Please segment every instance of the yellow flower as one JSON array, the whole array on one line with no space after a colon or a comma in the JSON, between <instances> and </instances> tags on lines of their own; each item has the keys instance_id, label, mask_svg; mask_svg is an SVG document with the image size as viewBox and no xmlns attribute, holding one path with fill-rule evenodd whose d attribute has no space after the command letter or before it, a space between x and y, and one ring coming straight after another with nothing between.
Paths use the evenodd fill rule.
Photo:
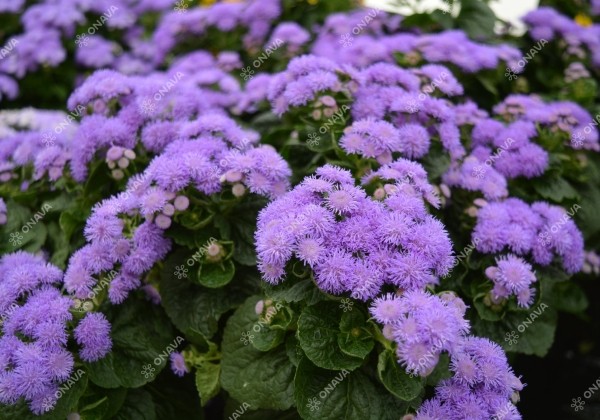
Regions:
<instances>
[{"instance_id":1,"label":"yellow flower","mask_svg":"<svg viewBox=\"0 0 600 420\"><path fill-rule=\"evenodd\" d=\"M591 26L593 22L589 16L582 13L580 13L575 16L575 22L581 26L586 27Z\"/></svg>"}]
</instances>

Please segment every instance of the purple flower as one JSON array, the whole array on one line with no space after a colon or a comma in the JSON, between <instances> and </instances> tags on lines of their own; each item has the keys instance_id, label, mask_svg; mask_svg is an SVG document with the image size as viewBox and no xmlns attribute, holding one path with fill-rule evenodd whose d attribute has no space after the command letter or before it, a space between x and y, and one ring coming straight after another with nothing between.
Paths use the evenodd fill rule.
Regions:
<instances>
[{"instance_id":1,"label":"purple flower","mask_svg":"<svg viewBox=\"0 0 600 420\"><path fill-rule=\"evenodd\" d=\"M81 358L85 361L90 362L97 361L106 355L112 347L112 341L110 337L110 324L103 314L99 313L88 313L79 323L74 330L74 336L78 344L82 347L80 351Z\"/></svg>"},{"instance_id":2,"label":"purple flower","mask_svg":"<svg viewBox=\"0 0 600 420\"><path fill-rule=\"evenodd\" d=\"M317 169L317 177L307 177L301 184L266 207L259 215L256 243L260 270L267 281L277 283L284 277L286 264L295 257L313 269L317 283L325 292L337 294L348 292L355 298L366 300L377 295L384 283L394 284L408 290L418 289L437 282L437 276L446 274L454 262L450 240L442 225L426 213L422 197L413 186L407 190L391 185L395 188L383 203L366 196L363 190L355 186L349 172L329 165ZM403 170L414 169L415 173L410 181L424 190L425 171L419 165L401 161L387 168L389 178L401 175ZM412 201L419 203L421 207L399 206Z\"/></svg>"},{"instance_id":3,"label":"purple flower","mask_svg":"<svg viewBox=\"0 0 600 420\"><path fill-rule=\"evenodd\" d=\"M170 354L171 369L177 376L182 377L186 374L190 372L190 370L186 364L185 360L182 354L178 352L174 352Z\"/></svg>"}]
</instances>

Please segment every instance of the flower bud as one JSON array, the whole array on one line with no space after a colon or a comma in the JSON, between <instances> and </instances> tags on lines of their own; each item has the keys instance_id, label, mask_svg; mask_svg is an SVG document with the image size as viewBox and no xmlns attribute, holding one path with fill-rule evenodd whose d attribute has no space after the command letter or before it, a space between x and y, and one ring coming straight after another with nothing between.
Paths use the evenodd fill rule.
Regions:
<instances>
[{"instance_id":1,"label":"flower bud","mask_svg":"<svg viewBox=\"0 0 600 420\"><path fill-rule=\"evenodd\" d=\"M175 209L179 211L183 211L187 209L189 206L189 199L185 196L177 196L174 201L174 205Z\"/></svg>"}]
</instances>

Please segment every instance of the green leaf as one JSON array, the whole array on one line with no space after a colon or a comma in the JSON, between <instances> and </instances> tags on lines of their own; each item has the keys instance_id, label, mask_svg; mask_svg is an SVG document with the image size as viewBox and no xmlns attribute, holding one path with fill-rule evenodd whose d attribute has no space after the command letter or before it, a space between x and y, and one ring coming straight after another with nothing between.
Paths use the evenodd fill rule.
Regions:
<instances>
[{"instance_id":1,"label":"green leaf","mask_svg":"<svg viewBox=\"0 0 600 420\"><path fill-rule=\"evenodd\" d=\"M363 361L361 358L351 356L341 351L338 341L339 328L341 315L341 311L337 302L321 302L313 306L306 307L302 312L298 321L298 329L297 333L300 344L307 357L316 365L322 368L335 370L346 369L351 370L355 369L361 365Z\"/></svg>"},{"instance_id":2,"label":"green leaf","mask_svg":"<svg viewBox=\"0 0 600 420\"><path fill-rule=\"evenodd\" d=\"M304 301L309 305L316 303L321 299L322 295L319 290L311 279L296 280L291 279L274 286L267 284L263 286L265 290L265 294L274 300L288 302L288 303Z\"/></svg>"},{"instance_id":3,"label":"green leaf","mask_svg":"<svg viewBox=\"0 0 600 420\"><path fill-rule=\"evenodd\" d=\"M297 367L300 361L304 354L297 338L293 335L289 335L286 341L286 352L289 358L293 365Z\"/></svg>"},{"instance_id":4,"label":"green leaf","mask_svg":"<svg viewBox=\"0 0 600 420\"><path fill-rule=\"evenodd\" d=\"M198 280L201 285L211 288L219 288L224 286L232 280L235 274L235 265L230 259L221 263L205 263L201 264L198 273Z\"/></svg>"},{"instance_id":5,"label":"green leaf","mask_svg":"<svg viewBox=\"0 0 600 420\"><path fill-rule=\"evenodd\" d=\"M91 381L104 388L115 388L120 387L133 388L141 386L153 380L166 365L167 357L160 357L168 350L166 346L177 347L176 336L171 324L161 308L144 301L129 298L123 304L116 306L111 306L107 312L107 316L111 324L111 335L113 342L113 348L107 356L97 362L86 363ZM141 372L148 366L152 370L146 369L146 375ZM155 360L162 360L156 365Z\"/></svg>"},{"instance_id":6,"label":"green leaf","mask_svg":"<svg viewBox=\"0 0 600 420\"><path fill-rule=\"evenodd\" d=\"M423 391L422 380L418 377L411 377L401 366L398 362L394 353L389 350L385 350L379 354L377 369L379 378L388 391L397 397L403 400L408 401L415 399Z\"/></svg>"},{"instance_id":7,"label":"green leaf","mask_svg":"<svg viewBox=\"0 0 600 420\"><path fill-rule=\"evenodd\" d=\"M584 312L588 306L589 302L583 290L576 284L572 282L562 282L554 285L552 292L554 299L554 303L552 306L557 310L574 314L580 314Z\"/></svg>"},{"instance_id":8,"label":"green leaf","mask_svg":"<svg viewBox=\"0 0 600 420\"><path fill-rule=\"evenodd\" d=\"M225 330L222 345L221 385L231 396L239 401L243 401L250 405L253 410L259 408L285 410L293 406L293 386L294 368L287 355L282 345L268 352L262 352L257 350L246 341L246 346L243 340L242 333L246 334L251 333L252 327L257 321L257 316L254 309L259 297L254 296L250 298L240 307L228 321Z\"/></svg>"},{"instance_id":9,"label":"green leaf","mask_svg":"<svg viewBox=\"0 0 600 420\"><path fill-rule=\"evenodd\" d=\"M522 353L542 357L548 352L553 342L557 319L556 310L548 305L542 303L524 311L508 312L500 322L485 321L477 317L472 318L473 334L475 335L487 337L499 344L507 351ZM517 334L519 338L513 339Z\"/></svg>"},{"instance_id":10,"label":"green leaf","mask_svg":"<svg viewBox=\"0 0 600 420\"><path fill-rule=\"evenodd\" d=\"M141 389L133 389L128 392L124 404L118 412L112 419L117 420L156 420L156 409L151 395L147 392Z\"/></svg>"},{"instance_id":11,"label":"green leaf","mask_svg":"<svg viewBox=\"0 0 600 420\"><path fill-rule=\"evenodd\" d=\"M340 348L345 354L363 359L365 359L374 347L374 341L372 335L367 328L364 315L357 309L352 310L351 306L350 311L343 313L340 323L340 331L337 342Z\"/></svg>"},{"instance_id":12,"label":"green leaf","mask_svg":"<svg viewBox=\"0 0 600 420\"><path fill-rule=\"evenodd\" d=\"M120 409L123 405L127 395L127 390L124 388L109 389L96 387L91 383L89 383L85 395L80 399L79 404L78 412L83 420L102 420L112 418Z\"/></svg>"},{"instance_id":13,"label":"green leaf","mask_svg":"<svg viewBox=\"0 0 600 420\"><path fill-rule=\"evenodd\" d=\"M287 327L290 323L292 318L286 307L278 303L276 306L271 305L263 312L252 327L251 332L254 336L252 344L255 348L261 351L267 351L278 346L284 340Z\"/></svg>"},{"instance_id":14,"label":"green leaf","mask_svg":"<svg viewBox=\"0 0 600 420\"><path fill-rule=\"evenodd\" d=\"M393 402L387 394L378 387L364 374L358 370L351 372L346 370L334 371L319 368L313 364L306 358L302 358L296 372L294 397L298 411L304 420L330 420L351 419L372 420L395 419L400 418L404 410ZM390 409L393 405L395 409Z\"/></svg>"},{"instance_id":15,"label":"green leaf","mask_svg":"<svg viewBox=\"0 0 600 420\"><path fill-rule=\"evenodd\" d=\"M461 0L461 9L456 21L456 25L467 33L472 39L480 40L493 37L494 35L494 28L496 20L496 16L490 7L485 2L478 0Z\"/></svg>"},{"instance_id":16,"label":"green leaf","mask_svg":"<svg viewBox=\"0 0 600 420\"><path fill-rule=\"evenodd\" d=\"M203 407L215 396L219 393L220 387L220 383L219 381L221 368L219 364L209 363L211 362L204 362L196 369L195 380L196 386L201 400L201 404Z\"/></svg>"},{"instance_id":17,"label":"green leaf","mask_svg":"<svg viewBox=\"0 0 600 420\"><path fill-rule=\"evenodd\" d=\"M244 300L245 296L241 293L242 281L236 281L224 288L213 289L205 288L186 278L179 279L174 275L176 267L183 265L187 268L186 259L188 252L184 250L180 250L169 257L165 263L161 273L160 291L162 298L162 305L176 327L187 335L196 336L201 332L208 340L218 331L218 321L222 314L236 307Z\"/></svg>"},{"instance_id":18,"label":"green leaf","mask_svg":"<svg viewBox=\"0 0 600 420\"><path fill-rule=\"evenodd\" d=\"M535 181L534 184L535 190L544 198L546 198L558 203L562 202L565 199L577 199L579 196L578 192L574 189L568 181L561 177L554 177L550 179L540 180Z\"/></svg>"}]
</instances>

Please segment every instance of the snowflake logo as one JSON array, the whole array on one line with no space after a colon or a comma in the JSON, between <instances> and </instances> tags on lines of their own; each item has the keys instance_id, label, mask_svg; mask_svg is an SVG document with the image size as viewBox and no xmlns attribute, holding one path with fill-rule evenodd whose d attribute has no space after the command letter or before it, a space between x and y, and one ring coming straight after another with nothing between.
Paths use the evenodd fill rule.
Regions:
<instances>
[{"instance_id":1,"label":"snowflake logo","mask_svg":"<svg viewBox=\"0 0 600 420\"><path fill-rule=\"evenodd\" d=\"M178 279L187 278L188 269L182 264L183 265L177 266L176 267L174 273L174 274Z\"/></svg>"},{"instance_id":2,"label":"snowflake logo","mask_svg":"<svg viewBox=\"0 0 600 420\"><path fill-rule=\"evenodd\" d=\"M41 405L43 412L47 412L51 411L54 407L56 403L56 399L49 396L43 399Z\"/></svg>"},{"instance_id":3,"label":"snowflake logo","mask_svg":"<svg viewBox=\"0 0 600 420\"><path fill-rule=\"evenodd\" d=\"M146 379L151 378L154 374L155 368L153 368L151 364L148 364L143 366L141 373Z\"/></svg>"},{"instance_id":4,"label":"snowflake logo","mask_svg":"<svg viewBox=\"0 0 600 420\"><path fill-rule=\"evenodd\" d=\"M150 115L155 111L156 107L155 101L154 101L150 99L146 99L141 103L140 107L140 111L145 115Z\"/></svg>"},{"instance_id":5,"label":"snowflake logo","mask_svg":"<svg viewBox=\"0 0 600 420\"><path fill-rule=\"evenodd\" d=\"M242 68L242 72L240 74L244 81L247 81L253 77L254 71L255 70L252 70L250 66L246 66L248 67Z\"/></svg>"},{"instance_id":6,"label":"snowflake logo","mask_svg":"<svg viewBox=\"0 0 600 420\"><path fill-rule=\"evenodd\" d=\"M89 44L89 39L88 39L86 34L80 34L76 36L75 42L78 47L87 47Z\"/></svg>"},{"instance_id":7,"label":"snowflake logo","mask_svg":"<svg viewBox=\"0 0 600 420\"><path fill-rule=\"evenodd\" d=\"M579 147L583 146L583 144L584 136L579 132L571 136L571 143L573 147Z\"/></svg>"},{"instance_id":8,"label":"snowflake logo","mask_svg":"<svg viewBox=\"0 0 600 420\"><path fill-rule=\"evenodd\" d=\"M350 47L352 44L354 39L352 35L350 33L346 33L346 34L341 35L339 42L344 47Z\"/></svg>"},{"instance_id":9,"label":"snowflake logo","mask_svg":"<svg viewBox=\"0 0 600 420\"><path fill-rule=\"evenodd\" d=\"M183 13L187 11L188 6L185 0L180 0L182 1L177 2L175 6L174 11L178 13Z\"/></svg>"},{"instance_id":10,"label":"snowflake logo","mask_svg":"<svg viewBox=\"0 0 600 420\"><path fill-rule=\"evenodd\" d=\"M45 147L46 146L47 147L54 146L56 138L56 137L53 133L49 132L44 132L42 135L41 140Z\"/></svg>"},{"instance_id":11,"label":"snowflake logo","mask_svg":"<svg viewBox=\"0 0 600 420\"><path fill-rule=\"evenodd\" d=\"M508 342L509 346L516 344L519 337L519 335L514 331L510 331L512 332L507 332L505 335L505 341Z\"/></svg>"},{"instance_id":12,"label":"snowflake logo","mask_svg":"<svg viewBox=\"0 0 600 420\"><path fill-rule=\"evenodd\" d=\"M418 112L419 110L419 106L417 102L413 99L411 99L408 104L407 107L407 111L412 114Z\"/></svg>"},{"instance_id":13,"label":"snowflake logo","mask_svg":"<svg viewBox=\"0 0 600 420\"><path fill-rule=\"evenodd\" d=\"M320 409L321 401L319 401L315 396L314 398L310 398L308 399L307 408L309 408L311 412L313 411L317 411Z\"/></svg>"},{"instance_id":14,"label":"snowflake logo","mask_svg":"<svg viewBox=\"0 0 600 420\"><path fill-rule=\"evenodd\" d=\"M312 133L308 135L308 139L307 144L312 147L320 145L319 144L320 138L321 137L316 134L318 133Z\"/></svg>"},{"instance_id":15,"label":"snowflake logo","mask_svg":"<svg viewBox=\"0 0 600 420\"><path fill-rule=\"evenodd\" d=\"M12 246L15 246L23 244L22 243L23 237L19 232L15 232L10 234L9 242L10 242Z\"/></svg>"},{"instance_id":16,"label":"snowflake logo","mask_svg":"<svg viewBox=\"0 0 600 420\"><path fill-rule=\"evenodd\" d=\"M481 165L477 165L479 166L474 167L472 172L472 176L480 180L481 180L484 178L485 172L486 172L484 167Z\"/></svg>"},{"instance_id":17,"label":"snowflake logo","mask_svg":"<svg viewBox=\"0 0 600 420\"><path fill-rule=\"evenodd\" d=\"M585 401L582 401L581 397L576 398L578 399L573 398L572 400L573 402L571 405L571 406L576 412L584 409Z\"/></svg>"},{"instance_id":18,"label":"snowflake logo","mask_svg":"<svg viewBox=\"0 0 600 420\"><path fill-rule=\"evenodd\" d=\"M354 303L348 298L345 298L341 300L340 309L343 309L343 312L347 312L352 311L352 307Z\"/></svg>"},{"instance_id":19,"label":"snowflake logo","mask_svg":"<svg viewBox=\"0 0 600 420\"><path fill-rule=\"evenodd\" d=\"M518 75L514 72L514 70L508 67L506 69L505 75L508 79L510 81L518 79Z\"/></svg>"},{"instance_id":20,"label":"snowflake logo","mask_svg":"<svg viewBox=\"0 0 600 420\"><path fill-rule=\"evenodd\" d=\"M248 331L244 333L243 332L240 341L242 341L245 346L253 342L254 336L255 335L250 334L250 331Z\"/></svg>"},{"instance_id":21,"label":"snowflake logo","mask_svg":"<svg viewBox=\"0 0 600 420\"><path fill-rule=\"evenodd\" d=\"M550 245L551 241L551 237L550 233L546 231L547 232L541 232L538 236L538 242L540 242L543 246L547 246Z\"/></svg>"}]
</instances>

